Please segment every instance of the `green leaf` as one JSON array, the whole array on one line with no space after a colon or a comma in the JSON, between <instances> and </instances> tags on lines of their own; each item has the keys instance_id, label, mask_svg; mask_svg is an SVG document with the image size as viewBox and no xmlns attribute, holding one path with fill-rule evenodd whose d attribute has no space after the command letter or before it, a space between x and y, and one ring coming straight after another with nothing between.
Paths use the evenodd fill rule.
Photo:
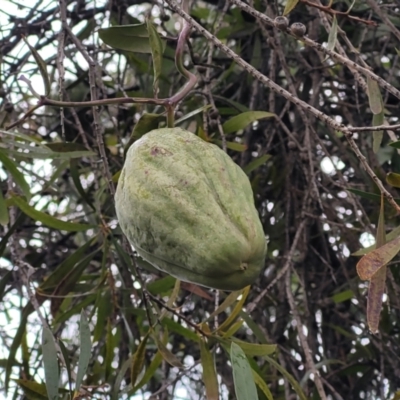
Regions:
<instances>
[{"instance_id":1,"label":"green leaf","mask_svg":"<svg viewBox=\"0 0 400 400\"><path fill-rule=\"evenodd\" d=\"M229 294L224 300L210 315L204 322L211 320L213 318L224 311L234 303L237 299L243 292L243 290L237 290L239 291L234 291Z\"/></svg>"},{"instance_id":2,"label":"green leaf","mask_svg":"<svg viewBox=\"0 0 400 400\"><path fill-rule=\"evenodd\" d=\"M153 378L155 373L159 367L163 360L163 358L160 351L158 351L152 361L150 365L146 370L143 376L140 381L133 389L128 392L128 396L134 394L147 383L148 383L151 378Z\"/></svg>"},{"instance_id":3,"label":"green leaf","mask_svg":"<svg viewBox=\"0 0 400 400\"><path fill-rule=\"evenodd\" d=\"M332 300L336 303L340 303L351 299L354 297L354 293L353 291L349 289L339 293L337 293L332 296Z\"/></svg>"},{"instance_id":4,"label":"green leaf","mask_svg":"<svg viewBox=\"0 0 400 400\"><path fill-rule=\"evenodd\" d=\"M379 151L382 141L384 133L381 129L380 131L373 131L373 152L376 153ZM382 111L378 114L374 114L373 117L372 125L375 126L379 126L383 124L384 120L384 112Z\"/></svg>"},{"instance_id":5,"label":"green leaf","mask_svg":"<svg viewBox=\"0 0 400 400\"><path fill-rule=\"evenodd\" d=\"M47 393L46 387L44 383L39 383L35 381L32 381L24 379L15 379L14 381L21 387L27 400L49 400Z\"/></svg>"},{"instance_id":6,"label":"green leaf","mask_svg":"<svg viewBox=\"0 0 400 400\"><path fill-rule=\"evenodd\" d=\"M196 115L211 108L211 105L207 104L188 113L177 120L175 122L175 126L176 126L187 120Z\"/></svg>"},{"instance_id":7,"label":"green leaf","mask_svg":"<svg viewBox=\"0 0 400 400\"><path fill-rule=\"evenodd\" d=\"M299 0L287 0L283 14L283 16L285 16L291 12L296 6L298 4Z\"/></svg>"},{"instance_id":8,"label":"green leaf","mask_svg":"<svg viewBox=\"0 0 400 400\"><path fill-rule=\"evenodd\" d=\"M65 366L67 371L69 389L71 393L72 391L72 371L70 362L69 355L68 351L62 340L59 338L58 337L58 342L63 358L65 362ZM70 397L72 398L72 396L70 392Z\"/></svg>"},{"instance_id":9,"label":"green leaf","mask_svg":"<svg viewBox=\"0 0 400 400\"><path fill-rule=\"evenodd\" d=\"M253 369L252 368L253 378L256 384L264 394L268 400L274 400L273 396L267 384L266 383L257 372Z\"/></svg>"},{"instance_id":10,"label":"green leaf","mask_svg":"<svg viewBox=\"0 0 400 400\"><path fill-rule=\"evenodd\" d=\"M112 302L110 290L106 290L104 293L98 292L98 297L96 301L97 310L96 319L96 323L93 334L93 342L99 341L103 337L104 331L104 325L108 318L111 314L112 310Z\"/></svg>"},{"instance_id":11,"label":"green leaf","mask_svg":"<svg viewBox=\"0 0 400 400\"><path fill-rule=\"evenodd\" d=\"M258 395L256 387L253 376L252 370L248 361L242 349L236 343L232 342L230 352L233 374L234 383L236 396L237 400L247 400L251 399L258 400Z\"/></svg>"},{"instance_id":12,"label":"green leaf","mask_svg":"<svg viewBox=\"0 0 400 400\"><path fill-rule=\"evenodd\" d=\"M367 77L367 85L368 89L367 91L369 102L370 108L373 114L379 114L384 111L383 110L383 103L379 86L377 82L373 80L368 76Z\"/></svg>"},{"instance_id":13,"label":"green leaf","mask_svg":"<svg viewBox=\"0 0 400 400\"><path fill-rule=\"evenodd\" d=\"M38 52L35 48L31 46L24 36L22 37L29 48L37 64L44 83L45 91L44 95L47 96L50 94L51 87L49 77L47 70L47 65Z\"/></svg>"},{"instance_id":14,"label":"green leaf","mask_svg":"<svg viewBox=\"0 0 400 400\"><path fill-rule=\"evenodd\" d=\"M337 33L338 25L336 16L334 14L333 18L332 25L331 29L329 33L327 48L330 50L334 50L336 43L337 37Z\"/></svg>"},{"instance_id":15,"label":"green leaf","mask_svg":"<svg viewBox=\"0 0 400 400\"><path fill-rule=\"evenodd\" d=\"M78 192L81 196L81 197L95 212L95 208L91 200L88 195L83 188L81 182L78 170L78 160L74 159L70 159L70 173L73 181Z\"/></svg>"},{"instance_id":16,"label":"green leaf","mask_svg":"<svg viewBox=\"0 0 400 400\"><path fill-rule=\"evenodd\" d=\"M134 355L132 356L131 361L131 383L133 387L136 383L138 378L143 368L145 359L146 346L149 335L149 331L148 331L140 343Z\"/></svg>"},{"instance_id":17,"label":"green leaf","mask_svg":"<svg viewBox=\"0 0 400 400\"><path fill-rule=\"evenodd\" d=\"M397 149L400 149L400 141L397 141L389 143L389 146L393 147Z\"/></svg>"},{"instance_id":18,"label":"green leaf","mask_svg":"<svg viewBox=\"0 0 400 400\"><path fill-rule=\"evenodd\" d=\"M248 343L232 337L232 341L239 345L246 355L251 356L260 356L260 357L273 354L276 350L277 349L277 345Z\"/></svg>"},{"instance_id":19,"label":"green leaf","mask_svg":"<svg viewBox=\"0 0 400 400\"><path fill-rule=\"evenodd\" d=\"M89 326L84 310L82 310L80 320L80 349L78 365L78 370L76 380L76 386L75 391L78 391L81 385L83 378L86 373L89 363L91 355L91 350L92 344L91 346L90 330Z\"/></svg>"},{"instance_id":20,"label":"green leaf","mask_svg":"<svg viewBox=\"0 0 400 400\"><path fill-rule=\"evenodd\" d=\"M66 152L69 158L77 158L85 156L89 156L88 157L96 155L96 153L92 151L87 150L85 146L81 144L72 142L57 142L53 143L48 143L44 145L54 152L59 153L63 153L64 157Z\"/></svg>"},{"instance_id":21,"label":"green leaf","mask_svg":"<svg viewBox=\"0 0 400 400\"><path fill-rule=\"evenodd\" d=\"M13 178L14 182L18 185L29 202L31 197L30 188L28 184L25 179L24 175L19 171L15 162L7 156L5 151L0 149L0 161L3 165L6 170L10 173Z\"/></svg>"},{"instance_id":22,"label":"green leaf","mask_svg":"<svg viewBox=\"0 0 400 400\"><path fill-rule=\"evenodd\" d=\"M240 152L247 150L247 145L241 143L235 142L231 142L227 141L226 143L226 147L229 149ZM223 142L221 140L217 139L213 139L212 142L219 145L221 147L223 146Z\"/></svg>"},{"instance_id":23,"label":"green leaf","mask_svg":"<svg viewBox=\"0 0 400 400\"><path fill-rule=\"evenodd\" d=\"M245 166L243 169L246 174L248 174L267 162L271 157L271 155L267 154L265 154L255 159Z\"/></svg>"},{"instance_id":24,"label":"green leaf","mask_svg":"<svg viewBox=\"0 0 400 400\"><path fill-rule=\"evenodd\" d=\"M46 213L37 210L29 205L21 196L11 195L12 200L14 204L20 208L24 213L36 221L39 221L45 225L50 227L56 229L67 231L83 231L87 230L91 228L95 228L95 226L91 225L77 223L73 223L60 220Z\"/></svg>"},{"instance_id":25,"label":"green leaf","mask_svg":"<svg viewBox=\"0 0 400 400\"><path fill-rule=\"evenodd\" d=\"M141 24L119 26L115 26L98 30L99 36L105 43L111 47L122 50L141 53L151 53L149 34L147 29L147 25L145 23Z\"/></svg>"},{"instance_id":26,"label":"green leaf","mask_svg":"<svg viewBox=\"0 0 400 400\"><path fill-rule=\"evenodd\" d=\"M157 334L152 335L157 345L157 347L164 360L169 364L174 367L181 368L179 369L184 369L183 365L177 357L169 350L167 348L158 337Z\"/></svg>"},{"instance_id":27,"label":"green leaf","mask_svg":"<svg viewBox=\"0 0 400 400\"><path fill-rule=\"evenodd\" d=\"M287 379L294 389L299 397L300 400L307 400L307 398L304 393L299 384L295 379L289 372L273 359L269 356L265 356L265 358L268 362L270 364L275 368Z\"/></svg>"},{"instance_id":28,"label":"green leaf","mask_svg":"<svg viewBox=\"0 0 400 400\"><path fill-rule=\"evenodd\" d=\"M65 277L79 262L81 262L90 246L94 243L95 239L91 239L88 241L69 256L51 272L49 276L41 283L38 289L39 294L48 290L56 288Z\"/></svg>"},{"instance_id":29,"label":"green leaf","mask_svg":"<svg viewBox=\"0 0 400 400\"><path fill-rule=\"evenodd\" d=\"M57 351L55 343L53 334L47 326L44 326L42 332L42 347L44 370L46 387L49 400L57 400L58 398L59 367L58 366Z\"/></svg>"},{"instance_id":30,"label":"green leaf","mask_svg":"<svg viewBox=\"0 0 400 400\"><path fill-rule=\"evenodd\" d=\"M250 286L246 286L242 291L241 299L238 301L226 320L218 327L218 331L223 331L229 327L235 320L242 309L243 305L246 300L250 290Z\"/></svg>"},{"instance_id":31,"label":"green leaf","mask_svg":"<svg viewBox=\"0 0 400 400\"><path fill-rule=\"evenodd\" d=\"M7 225L9 222L9 217L7 205L5 199L4 199L2 191L0 189L0 224L5 225ZM1 180L0 182L1 184Z\"/></svg>"},{"instance_id":32,"label":"green leaf","mask_svg":"<svg viewBox=\"0 0 400 400\"><path fill-rule=\"evenodd\" d=\"M262 119L275 117L275 114L273 113L262 111L248 111L237 115L231 118L223 124L223 129L225 134L236 132L245 128L250 124L258 120Z\"/></svg>"},{"instance_id":33,"label":"green leaf","mask_svg":"<svg viewBox=\"0 0 400 400\"><path fill-rule=\"evenodd\" d=\"M192 331L187 328L183 327L182 324L178 323L167 317L165 317L161 322L162 326L167 328L172 331L191 341L197 342L199 341L199 337Z\"/></svg>"},{"instance_id":34,"label":"green leaf","mask_svg":"<svg viewBox=\"0 0 400 400\"><path fill-rule=\"evenodd\" d=\"M356 189L346 189L346 190L366 199L376 201L380 201L381 196L377 194L373 193L366 192ZM400 204L400 199L393 199L397 202L396 203Z\"/></svg>"},{"instance_id":35,"label":"green leaf","mask_svg":"<svg viewBox=\"0 0 400 400\"><path fill-rule=\"evenodd\" d=\"M400 188L400 174L392 172L391 172L386 175L386 179L387 183L394 187L399 188Z\"/></svg>"},{"instance_id":36,"label":"green leaf","mask_svg":"<svg viewBox=\"0 0 400 400\"><path fill-rule=\"evenodd\" d=\"M203 372L203 381L205 386L206 392L206 396L207 400L219 400L219 389L217 376L215 368L215 364L212 355L205 342L203 338L200 341L200 349L201 361Z\"/></svg>"},{"instance_id":37,"label":"green leaf","mask_svg":"<svg viewBox=\"0 0 400 400\"><path fill-rule=\"evenodd\" d=\"M113 389L111 397L111 400L118 400L124 397L118 395L119 390L121 386L121 384L125 377L126 373L129 368L131 364L131 358L128 358L122 365L122 366L119 370L115 380Z\"/></svg>"},{"instance_id":38,"label":"green leaf","mask_svg":"<svg viewBox=\"0 0 400 400\"><path fill-rule=\"evenodd\" d=\"M161 74L162 68L162 62L163 58L162 57L164 49L161 39L155 27L149 19L147 19L147 28L149 36L149 40L151 51L153 64L154 78L153 83L153 87L154 97L157 98L158 90L158 84L159 78Z\"/></svg>"},{"instance_id":39,"label":"green leaf","mask_svg":"<svg viewBox=\"0 0 400 400\"><path fill-rule=\"evenodd\" d=\"M5 391L7 392L8 390L11 372L11 370L15 362L15 356L18 349L21 344L24 335L26 331L26 326L29 315L35 310L30 302L24 308L21 313L20 321L16 332L14 335L12 343L9 349L8 357L5 374Z\"/></svg>"}]
</instances>

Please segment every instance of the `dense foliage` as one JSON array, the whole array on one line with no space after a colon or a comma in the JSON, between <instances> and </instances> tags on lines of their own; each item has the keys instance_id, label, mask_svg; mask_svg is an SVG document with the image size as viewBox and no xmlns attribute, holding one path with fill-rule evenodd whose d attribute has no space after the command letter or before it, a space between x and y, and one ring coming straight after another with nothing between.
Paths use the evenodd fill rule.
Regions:
<instances>
[{"instance_id":1,"label":"dense foliage","mask_svg":"<svg viewBox=\"0 0 400 400\"><path fill-rule=\"evenodd\" d=\"M400 151L388 143L397 141L396 129L375 132L348 128L399 123L399 95L400 1L360 1L278 0L248 1L249 7L237 0L193 1L187 12L194 20L183 58L184 67L198 77L197 84L178 105L174 123L225 149L249 176L268 243L266 267L252 288L230 295L175 280L153 269L130 248L116 221L113 197L127 146L152 127L167 124L162 102L122 103L116 98L154 98L158 79L158 99L168 98L179 92L187 81L174 59L183 23L174 0L147 2L127 0L70 0L30 2L3 0L0 12L0 164L1 193L0 200L0 397L47 399L46 386L60 363L60 394L67 400L70 388L77 386L76 398L215 399L214 361L221 399L239 399L234 345L240 343L252 367L260 399L399 399L400 377L400 277L395 258L389 265L379 331L371 334L367 320L367 283L357 276L355 252L374 243L379 216L388 233L397 228L396 187L400 187ZM101 28L142 23L149 17L163 39L162 67L148 35L110 41ZM304 23L308 34L304 38L302 24L287 28L285 19L274 20L287 7L289 23ZM56 102L99 102L58 107ZM380 211L381 192L385 198L385 212ZM224 309L212 314L220 303ZM234 61L230 49L239 55Z\"/></svg>"}]
</instances>

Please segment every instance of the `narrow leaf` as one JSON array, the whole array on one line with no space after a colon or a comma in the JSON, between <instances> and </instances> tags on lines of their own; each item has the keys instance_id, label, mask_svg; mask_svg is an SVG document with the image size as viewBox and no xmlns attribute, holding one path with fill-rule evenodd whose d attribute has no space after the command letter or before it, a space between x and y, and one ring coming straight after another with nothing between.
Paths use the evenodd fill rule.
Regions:
<instances>
[{"instance_id":1,"label":"narrow leaf","mask_svg":"<svg viewBox=\"0 0 400 400\"><path fill-rule=\"evenodd\" d=\"M71 272L76 265L83 260L85 255L87 251L94 242L94 239L90 239L73 253L63 260L46 278L40 285L38 289L39 293L47 291L47 290L56 288L60 283L62 279L65 279L66 275Z\"/></svg>"},{"instance_id":2,"label":"narrow leaf","mask_svg":"<svg viewBox=\"0 0 400 400\"><path fill-rule=\"evenodd\" d=\"M123 397L118 395L119 390L121 386L121 384L125 377L126 373L129 368L131 364L131 360L129 357L122 365L122 366L119 370L114 383L113 390L111 396L111 400L118 400Z\"/></svg>"},{"instance_id":3,"label":"narrow leaf","mask_svg":"<svg viewBox=\"0 0 400 400\"><path fill-rule=\"evenodd\" d=\"M147 383L148 383L151 378L153 378L155 373L159 367L163 360L163 358L160 351L158 351L150 364L150 365L146 370L143 376L139 382L132 390L128 392L128 396L134 394Z\"/></svg>"},{"instance_id":4,"label":"narrow leaf","mask_svg":"<svg viewBox=\"0 0 400 400\"><path fill-rule=\"evenodd\" d=\"M44 383L39 383L35 381L31 381L24 379L15 379L15 381L22 389L27 400L49 400L47 393L46 387Z\"/></svg>"},{"instance_id":5,"label":"narrow leaf","mask_svg":"<svg viewBox=\"0 0 400 400\"><path fill-rule=\"evenodd\" d=\"M257 372L252 369L253 377L253 378L256 384L264 394L268 400L274 400L273 396L267 384L261 377Z\"/></svg>"},{"instance_id":6,"label":"narrow leaf","mask_svg":"<svg viewBox=\"0 0 400 400\"><path fill-rule=\"evenodd\" d=\"M23 38L25 42L29 48L37 64L44 83L45 91L44 95L47 96L50 94L51 87L49 77L47 70L47 65L45 61L42 58L36 49L29 44L29 43L24 36Z\"/></svg>"},{"instance_id":7,"label":"narrow leaf","mask_svg":"<svg viewBox=\"0 0 400 400\"><path fill-rule=\"evenodd\" d=\"M364 198L370 200L376 201L380 201L380 197L382 197L378 194L366 192L356 189L347 189L347 191L351 192ZM395 199L395 200L399 205L400 203L400 199Z\"/></svg>"},{"instance_id":8,"label":"narrow leaf","mask_svg":"<svg viewBox=\"0 0 400 400\"><path fill-rule=\"evenodd\" d=\"M153 337L155 340L159 351L165 361L172 366L175 367L182 369L184 368L183 364L180 361L171 351L167 349L167 348L161 341L157 336L156 334L153 334Z\"/></svg>"},{"instance_id":9,"label":"narrow leaf","mask_svg":"<svg viewBox=\"0 0 400 400\"><path fill-rule=\"evenodd\" d=\"M5 151L0 150L0 161L3 165L6 170L10 173L13 178L14 182L18 185L29 202L31 197L30 188L28 184L25 179L24 175L19 171L15 162L6 155Z\"/></svg>"},{"instance_id":10,"label":"narrow leaf","mask_svg":"<svg viewBox=\"0 0 400 400\"><path fill-rule=\"evenodd\" d=\"M252 370L242 348L232 341L230 353L233 373L234 384L237 400L258 400L258 395L256 387L253 377Z\"/></svg>"},{"instance_id":11,"label":"narrow leaf","mask_svg":"<svg viewBox=\"0 0 400 400\"><path fill-rule=\"evenodd\" d=\"M327 48L330 50L334 50L336 44L337 36L338 25L336 16L334 15L331 29L329 33Z\"/></svg>"},{"instance_id":12,"label":"narrow leaf","mask_svg":"<svg viewBox=\"0 0 400 400\"><path fill-rule=\"evenodd\" d=\"M174 303L176 300L179 294L181 282L179 279L176 279L175 283L174 288L167 302L167 308L172 308ZM166 316L168 312L166 308L162 310L159 319L161 320Z\"/></svg>"},{"instance_id":13,"label":"narrow leaf","mask_svg":"<svg viewBox=\"0 0 400 400\"><path fill-rule=\"evenodd\" d=\"M7 225L9 222L9 217L7 205L5 199L4 199L2 191L0 189L0 224L5 225ZM1 184L1 180L0 182Z\"/></svg>"},{"instance_id":14,"label":"narrow leaf","mask_svg":"<svg viewBox=\"0 0 400 400\"><path fill-rule=\"evenodd\" d=\"M45 326L42 332L42 347L44 370L46 387L49 400L57 400L58 398L59 367L58 366L57 351L53 335L49 328Z\"/></svg>"},{"instance_id":15,"label":"narrow leaf","mask_svg":"<svg viewBox=\"0 0 400 400\"><path fill-rule=\"evenodd\" d=\"M244 302L245 302L249 293L250 287L251 286L247 286L247 287L243 289L241 299L239 300L234 308L226 320L219 326L218 331L223 331L226 329L234 322L238 315L241 310L242 310Z\"/></svg>"},{"instance_id":16,"label":"narrow leaf","mask_svg":"<svg viewBox=\"0 0 400 400\"><path fill-rule=\"evenodd\" d=\"M71 159L70 162L70 173L73 181L78 192L81 196L82 199L94 210L95 210L95 208L91 200L88 195L83 188L81 182L78 169L78 160L76 159Z\"/></svg>"},{"instance_id":17,"label":"narrow leaf","mask_svg":"<svg viewBox=\"0 0 400 400\"><path fill-rule=\"evenodd\" d=\"M140 24L119 26L115 26L104 29L98 29L99 37L109 46L118 49L132 52L145 53L151 53L151 49L149 40L149 36L146 24Z\"/></svg>"},{"instance_id":18,"label":"narrow leaf","mask_svg":"<svg viewBox=\"0 0 400 400\"><path fill-rule=\"evenodd\" d=\"M233 338L233 342L234 342L238 345L239 345L246 355L251 356L260 356L260 357L273 354L276 350L277 349L277 345L272 344L258 344L245 342L235 338Z\"/></svg>"},{"instance_id":19,"label":"narrow leaf","mask_svg":"<svg viewBox=\"0 0 400 400\"><path fill-rule=\"evenodd\" d=\"M377 82L373 80L368 76L367 77L367 82L369 103L371 110L373 114L380 114L383 110L383 103L379 86Z\"/></svg>"},{"instance_id":20,"label":"narrow leaf","mask_svg":"<svg viewBox=\"0 0 400 400\"><path fill-rule=\"evenodd\" d=\"M205 321L205 322L210 320L227 309L229 307L236 301L239 296L243 291L241 290L237 290L239 291L234 291L229 294L225 299L211 314Z\"/></svg>"},{"instance_id":21,"label":"narrow leaf","mask_svg":"<svg viewBox=\"0 0 400 400\"><path fill-rule=\"evenodd\" d=\"M299 397L300 400L308 400L301 387L294 377L284 368L278 363L275 360L268 356L265 356L265 357L269 364L273 366L275 368L287 379L294 389Z\"/></svg>"},{"instance_id":22,"label":"narrow leaf","mask_svg":"<svg viewBox=\"0 0 400 400\"><path fill-rule=\"evenodd\" d=\"M90 330L89 326L84 310L82 310L80 320L80 351L79 355L78 368L76 380L76 386L75 391L79 391L83 378L86 373L89 363L91 355L91 347Z\"/></svg>"},{"instance_id":23,"label":"narrow leaf","mask_svg":"<svg viewBox=\"0 0 400 400\"><path fill-rule=\"evenodd\" d=\"M285 16L291 12L296 6L298 4L299 0L287 0L283 14Z\"/></svg>"},{"instance_id":24,"label":"narrow leaf","mask_svg":"<svg viewBox=\"0 0 400 400\"><path fill-rule=\"evenodd\" d=\"M248 111L237 115L231 118L223 124L223 129L225 134L232 133L241 130L245 128L250 124L258 120L266 118L270 118L275 117L275 114L273 113L262 111Z\"/></svg>"},{"instance_id":25,"label":"narrow leaf","mask_svg":"<svg viewBox=\"0 0 400 400\"><path fill-rule=\"evenodd\" d=\"M175 126L176 126L183 122L200 113L207 110L212 106L208 104L189 112L190 113L186 114L177 120L175 122Z\"/></svg>"},{"instance_id":26,"label":"narrow leaf","mask_svg":"<svg viewBox=\"0 0 400 400\"><path fill-rule=\"evenodd\" d=\"M58 339L58 343L64 360L66 369L67 371L68 379L68 383L70 392L72 392L72 372L71 367L68 350L64 344L61 339Z\"/></svg>"},{"instance_id":27,"label":"narrow leaf","mask_svg":"<svg viewBox=\"0 0 400 400\"><path fill-rule=\"evenodd\" d=\"M244 320L240 319L231 325L227 331L223 333L223 337L225 338L229 338L235 334L242 326L244 322Z\"/></svg>"},{"instance_id":28,"label":"narrow leaf","mask_svg":"<svg viewBox=\"0 0 400 400\"><path fill-rule=\"evenodd\" d=\"M247 150L247 145L240 143L235 142L231 142L227 141L226 143L226 147L229 149L240 152ZM223 143L221 140L217 139L213 139L212 142L218 144L221 148L223 144Z\"/></svg>"},{"instance_id":29,"label":"narrow leaf","mask_svg":"<svg viewBox=\"0 0 400 400\"><path fill-rule=\"evenodd\" d=\"M132 386L135 386L137 379L139 376L143 368L145 359L146 346L149 335L148 331L140 343L134 355L132 356L131 361L131 382Z\"/></svg>"},{"instance_id":30,"label":"narrow leaf","mask_svg":"<svg viewBox=\"0 0 400 400\"><path fill-rule=\"evenodd\" d=\"M154 76L153 83L153 87L154 97L157 98L158 92L158 84L159 78L161 74L162 69L162 65L163 45L160 37L155 27L149 19L145 22L147 22L147 28L149 36L149 41L151 50L153 65Z\"/></svg>"},{"instance_id":31,"label":"narrow leaf","mask_svg":"<svg viewBox=\"0 0 400 400\"><path fill-rule=\"evenodd\" d=\"M21 196L11 195L12 200L14 204L20 208L24 213L36 221L42 222L43 224L52 228L67 231L84 231L94 227L95 226L85 224L75 223L68 222L60 220L46 213L37 210L33 207L28 204Z\"/></svg>"},{"instance_id":32,"label":"narrow leaf","mask_svg":"<svg viewBox=\"0 0 400 400\"><path fill-rule=\"evenodd\" d=\"M376 153L379 151L382 141L384 133L381 129L380 131L373 131L373 152ZM379 126L383 124L384 120L384 112L382 111L378 114L374 114L373 117L372 125L375 126Z\"/></svg>"},{"instance_id":33,"label":"narrow leaf","mask_svg":"<svg viewBox=\"0 0 400 400\"><path fill-rule=\"evenodd\" d=\"M248 174L267 162L271 157L271 155L267 154L265 154L255 159L245 166L243 169L246 174Z\"/></svg>"},{"instance_id":34,"label":"narrow leaf","mask_svg":"<svg viewBox=\"0 0 400 400\"><path fill-rule=\"evenodd\" d=\"M370 252L361 258L356 267L359 277L363 280L370 280L373 275L381 268L388 263L397 255L400 250L400 237L397 237L384 245Z\"/></svg>"},{"instance_id":35,"label":"narrow leaf","mask_svg":"<svg viewBox=\"0 0 400 400\"><path fill-rule=\"evenodd\" d=\"M349 289L350 290L346 290L339 293L337 293L332 296L332 300L336 303L340 303L351 299L354 297L354 293L353 291Z\"/></svg>"},{"instance_id":36,"label":"narrow leaf","mask_svg":"<svg viewBox=\"0 0 400 400\"><path fill-rule=\"evenodd\" d=\"M203 381L205 386L206 392L206 396L207 400L219 400L219 389L216 371L215 368L215 364L211 353L203 339L200 339L200 349L201 361L203 372Z\"/></svg>"},{"instance_id":37,"label":"narrow leaf","mask_svg":"<svg viewBox=\"0 0 400 400\"><path fill-rule=\"evenodd\" d=\"M167 328L172 331L185 338L195 342L199 341L199 337L193 332L187 328L183 327L182 324L178 323L167 317L164 317L162 321L162 326Z\"/></svg>"}]
</instances>

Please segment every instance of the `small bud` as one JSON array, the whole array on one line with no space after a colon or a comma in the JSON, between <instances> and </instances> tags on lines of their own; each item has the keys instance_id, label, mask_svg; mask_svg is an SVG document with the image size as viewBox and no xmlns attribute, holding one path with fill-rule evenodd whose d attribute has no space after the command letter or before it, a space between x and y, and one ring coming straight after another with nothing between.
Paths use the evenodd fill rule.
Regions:
<instances>
[{"instance_id":1,"label":"small bud","mask_svg":"<svg viewBox=\"0 0 400 400\"><path fill-rule=\"evenodd\" d=\"M288 19L284 16L279 16L275 18L274 23L277 28L281 30L286 30L289 25L289 23Z\"/></svg>"},{"instance_id":2,"label":"small bud","mask_svg":"<svg viewBox=\"0 0 400 400\"><path fill-rule=\"evenodd\" d=\"M298 22L294 22L290 27L293 34L298 37L302 37L305 35L306 31L306 26L303 24Z\"/></svg>"}]
</instances>

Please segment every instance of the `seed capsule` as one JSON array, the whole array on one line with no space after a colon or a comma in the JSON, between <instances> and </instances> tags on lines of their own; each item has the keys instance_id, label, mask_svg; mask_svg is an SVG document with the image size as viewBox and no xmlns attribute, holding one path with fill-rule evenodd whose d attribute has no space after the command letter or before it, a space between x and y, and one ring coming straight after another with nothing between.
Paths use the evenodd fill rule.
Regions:
<instances>
[{"instance_id":1,"label":"seed capsule","mask_svg":"<svg viewBox=\"0 0 400 400\"><path fill-rule=\"evenodd\" d=\"M290 27L293 34L298 37L302 37L305 35L306 31L306 26L303 24L298 22L294 22Z\"/></svg>"},{"instance_id":2,"label":"seed capsule","mask_svg":"<svg viewBox=\"0 0 400 400\"><path fill-rule=\"evenodd\" d=\"M279 16L275 18L274 23L277 28L281 30L286 30L289 25L289 23L288 19L284 16Z\"/></svg>"}]
</instances>

